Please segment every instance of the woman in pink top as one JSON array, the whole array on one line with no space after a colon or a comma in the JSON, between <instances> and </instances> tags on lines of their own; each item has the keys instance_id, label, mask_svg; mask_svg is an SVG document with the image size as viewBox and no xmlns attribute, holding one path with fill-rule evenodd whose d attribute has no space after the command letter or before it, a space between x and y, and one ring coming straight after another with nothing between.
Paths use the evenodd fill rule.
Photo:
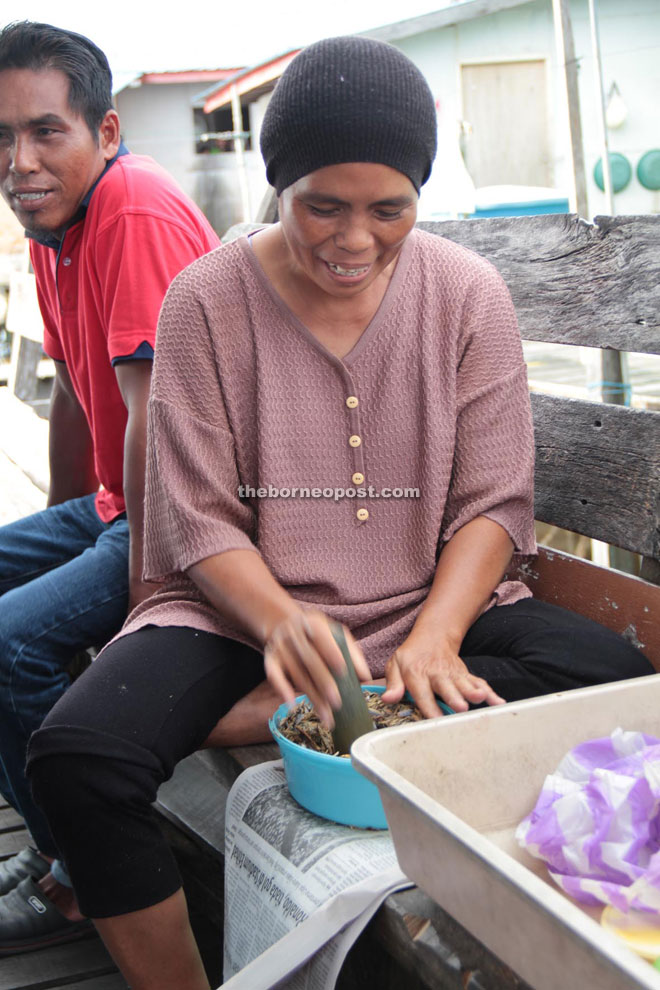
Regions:
<instances>
[{"instance_id":1,"label":"woman in pink top","mask_svg":"<svg viewBox=\"0 0 660 990\"><path fill-rule=\"evenodd\" d=\"M427 717L439 715L436 696L459 710L653 671L631 645L591 622L533 600L522 584L505 578L513 556L533 555L533 439L524 361L510 297L498 274L483 259L437 236L414 230L419 187L428 178L435 152L435 109L431 92L414 64L389 45L357 38L337 38L315 44L295 59L278 84L263 123L262 147L270 181L278 191L280 222L206 256L174 281L161 313L150 406L150 441L146 512L146 578L162 582L162 589L133 613L122 634L60 701L31 741L30 766L33 785L70 872L82 914L92 917L133 990L209 990L190 931L176 866L153 821L150 803L178 760L203 745L261 739L276 700L307 691L328 724L339 699L329 670L343 664L328 627L329 617L344 623L361 678L387 676L386 700L397 701L408 688Z\"/></svg>"}]
</instances>

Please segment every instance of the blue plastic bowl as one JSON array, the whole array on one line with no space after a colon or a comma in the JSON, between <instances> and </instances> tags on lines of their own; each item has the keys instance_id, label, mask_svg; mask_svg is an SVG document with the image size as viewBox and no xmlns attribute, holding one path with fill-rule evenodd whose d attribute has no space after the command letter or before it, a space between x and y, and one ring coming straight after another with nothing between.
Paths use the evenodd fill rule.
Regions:
<instances>
[{"instance_id":1,"label":"blue plastic bowl","mask_svg":"<svg viewBox=\"0 0 660 990\"><path fill-rule=\"evenodd\" d=\"M292 742L279 731L279 724L291 710L289 704L282 704L269 721L269 728L280 749L290 793L301 806L319 816L341 824L362 828L384 829L388 827L377 786L365 778L353 767L350 759L316 752ZM383 694L385 686L363 686L363 690ZM300 695L295 702L307 700L306 695ZM442 705L448 714L451 710Z\"/></svg>"},{"instance_id":2,"label":"blue plastic bowl","mask_svg":"<svg viewBox=\"0 0 660 990\"><path fill-rule=\"evenodd\" d=\"M269 721L269 728L279 747L290 792L296 801L303 807L319 816L341 824L363 828L384 829L388 827L377 786L369 781L354 769L350 759L316 752L292 742L279 731L278 725L286 716L291 708L288 704L282 704ZM382 686L369 688L380 693L385 690ZM308 699L304 694L296 698L296 703Z\"/></svg>"}]
</instances>

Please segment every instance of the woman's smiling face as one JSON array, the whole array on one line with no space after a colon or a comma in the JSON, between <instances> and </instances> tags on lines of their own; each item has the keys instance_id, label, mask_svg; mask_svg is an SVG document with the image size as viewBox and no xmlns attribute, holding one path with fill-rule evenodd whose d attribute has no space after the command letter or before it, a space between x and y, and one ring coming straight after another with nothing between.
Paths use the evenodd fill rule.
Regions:
<instances>
[{"instance_id":1,"label":"woman's smiling face","mask_svg":"<svg viewBox=\"0 0 660 990\"><path fill-rule=\"evenodd\" d=\"M289 262L295 277L308 279L324 293L336 297L349 298L367 289L396 259L405 239L415 225L418 194L411 181L401 172L382 164L358 162L327 166L305 176L284 190L279 199L280 222L290 254Z\"/></svg>"}]
</instances>

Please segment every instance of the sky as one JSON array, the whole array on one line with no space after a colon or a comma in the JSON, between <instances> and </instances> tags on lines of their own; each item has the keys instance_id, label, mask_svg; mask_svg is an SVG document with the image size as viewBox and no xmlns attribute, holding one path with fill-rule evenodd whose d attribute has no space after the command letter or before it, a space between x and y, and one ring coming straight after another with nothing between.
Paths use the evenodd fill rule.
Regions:
<instances>
[{"instance_id":1,"label":"sky","mask_svg":"<svg viewBox=\"0 0 660 990\"><path fill-rule=\"evenodd\" d=\"M50 0L3 0L0 24L23 19L43 21L77 31L90 37L107 54L115 79L115 90L142 72L197 68L233 67L256 64L273 56L324 37L359 32L433 11L448 5L448 0L331 0L327 5L313 0L196 0L189 4L143 3L138 0L112 0L108 3L91 3L87 0L61 0L57 5Z\"/></svg>"}]
</instances>

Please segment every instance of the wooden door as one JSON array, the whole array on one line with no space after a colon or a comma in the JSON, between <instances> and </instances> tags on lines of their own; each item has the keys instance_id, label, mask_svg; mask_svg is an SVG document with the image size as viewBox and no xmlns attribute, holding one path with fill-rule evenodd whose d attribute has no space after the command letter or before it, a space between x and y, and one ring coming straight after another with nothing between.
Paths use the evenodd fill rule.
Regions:
<instances>
[{"instance_id":1,"label":"wooden door","mask_svg":"<svg viewBox=\"0 0 660 990\"><path fill-rule=\"evenodd\" d=\"M461 69L462 81L463 116L472 129L465 142L466 165L476 187L505 184L537 186L552 186L553 180L549 141L546 86L546 62L540 59L531 61L499 62L463 65Z\"/></svg>"}]
</instances>

